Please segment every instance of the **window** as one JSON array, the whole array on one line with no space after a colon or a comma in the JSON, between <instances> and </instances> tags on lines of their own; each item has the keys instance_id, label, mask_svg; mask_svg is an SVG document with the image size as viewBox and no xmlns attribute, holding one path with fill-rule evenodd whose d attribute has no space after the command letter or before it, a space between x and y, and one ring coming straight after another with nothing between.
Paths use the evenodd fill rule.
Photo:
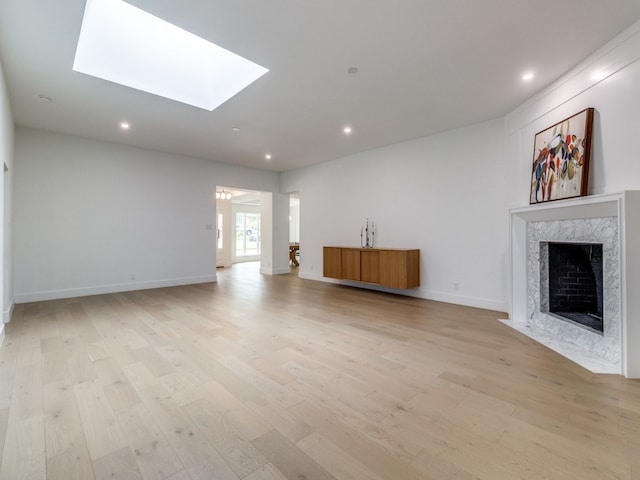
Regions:
<instances>
[{"instance_id":1,"label":"window","mask_svg":"<svg viewBox=\"0 0 640 480\"><path fill-rule=\"evenodd\" d=\"M260 255L260 213L254 213L238 212L236 215L236 257L249 256L256 256Z\"/></svg>"}]
</instances>

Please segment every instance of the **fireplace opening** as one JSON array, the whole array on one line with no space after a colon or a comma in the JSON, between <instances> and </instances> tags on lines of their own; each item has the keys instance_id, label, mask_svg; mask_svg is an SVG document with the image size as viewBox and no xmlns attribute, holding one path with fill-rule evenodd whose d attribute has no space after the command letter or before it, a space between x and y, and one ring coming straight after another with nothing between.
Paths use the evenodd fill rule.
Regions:
<instances>
[{"instance_id":1,"label":"fireplace opening","mask_svg":"<svg viewBox=\"0 0 640 480\"><path fill-rule=\"evenodd\" d=\"M548 294L547 313L603 334L603 253L602 244L582 243L564 243L544 242L547 248L548 268Z\"/></svg>"}]
</instances>

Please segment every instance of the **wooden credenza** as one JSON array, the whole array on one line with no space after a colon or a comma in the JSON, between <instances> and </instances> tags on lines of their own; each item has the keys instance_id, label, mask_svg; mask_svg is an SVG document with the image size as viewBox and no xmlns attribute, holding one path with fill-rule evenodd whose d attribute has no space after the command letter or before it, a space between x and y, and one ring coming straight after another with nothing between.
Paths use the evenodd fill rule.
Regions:
<instances>
[{"instance_id":1,"label":"wooden credenza","mask_svg":"<svg viewBox=\"0 0 640 480\"><path fill-rule=\"evenodd\" d=\"M414 288L420 286L420 249L392 249L341 247L325 247L323 249L323 276L332 278L357 281L375 284L386 287L404 289Z\"/></svg>"}]
</instances>

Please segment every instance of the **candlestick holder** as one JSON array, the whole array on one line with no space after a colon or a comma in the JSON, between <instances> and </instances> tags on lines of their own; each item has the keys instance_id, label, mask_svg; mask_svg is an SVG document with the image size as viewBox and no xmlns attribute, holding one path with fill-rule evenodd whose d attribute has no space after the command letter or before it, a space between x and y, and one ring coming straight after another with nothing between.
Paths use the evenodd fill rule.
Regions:
<instances>
[{"instance_id":1,"label":"candlestick holder","mask_svg":"<svg viewBox=\"0 0 640 480\"><path fill-rule=\"evenodd\" d=\"M369 225L369 220L367 217L366 225L363 229L362 225L360 234L361 240L361 248L374 248L374 241L375 235L374 224L372 220L370 227Z\"/></svg>"}]
</instances>

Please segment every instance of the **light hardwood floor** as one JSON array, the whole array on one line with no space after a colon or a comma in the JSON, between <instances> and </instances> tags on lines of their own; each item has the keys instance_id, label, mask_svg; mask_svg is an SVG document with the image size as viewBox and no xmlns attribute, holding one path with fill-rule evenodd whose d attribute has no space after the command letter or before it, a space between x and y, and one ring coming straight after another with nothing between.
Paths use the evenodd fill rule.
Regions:
<instances>
[{"instance_id":1,"label":"light hardwood floor","mask_svg":"<svg viewBox=\"0 0 640 480\"><path fill-rule=\"evenodd\" d=\"M17 305L0 354L0 479L112 479L228 480L419 479L640 479L640 383L617 376L594 375L496 321L504 314L298 279L295 275L261 276L252 264L219 271L219 283Z\"/></svg>"}]
</instances>

